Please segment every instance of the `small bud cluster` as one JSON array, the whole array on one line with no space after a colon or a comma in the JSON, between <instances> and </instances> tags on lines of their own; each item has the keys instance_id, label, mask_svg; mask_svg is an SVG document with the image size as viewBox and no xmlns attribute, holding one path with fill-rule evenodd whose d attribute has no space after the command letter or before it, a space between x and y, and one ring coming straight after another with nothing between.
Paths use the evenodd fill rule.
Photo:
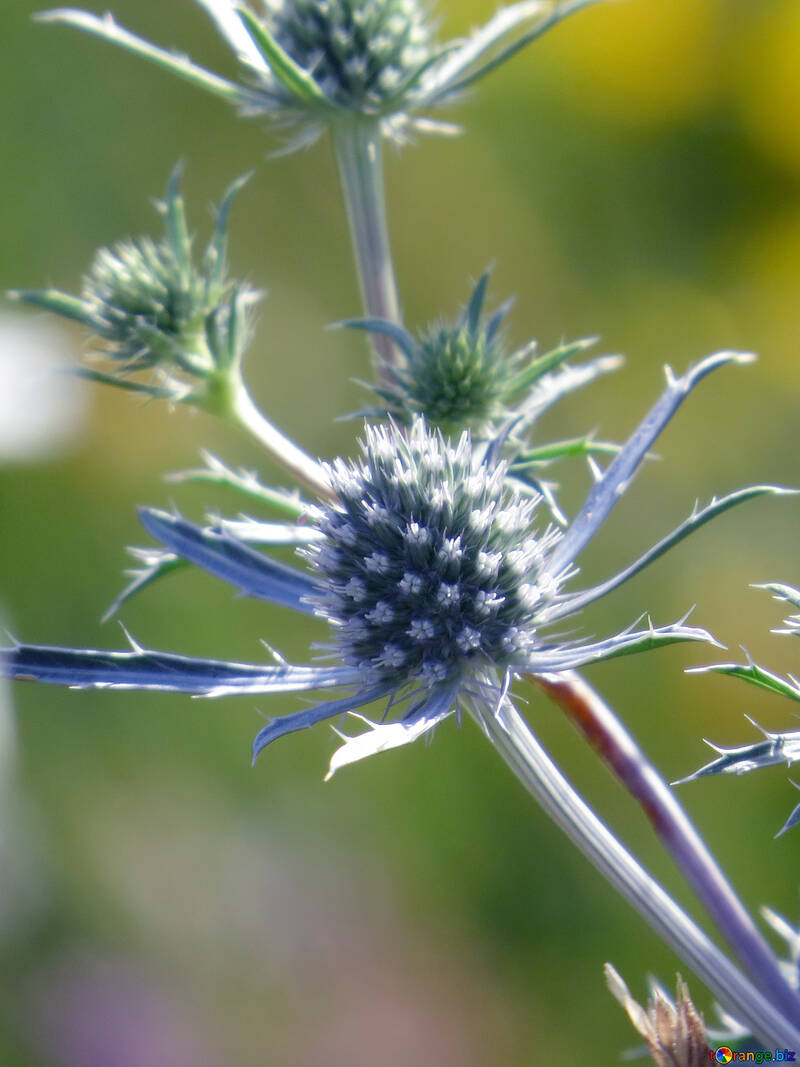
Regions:
<instances>
[{"instance_id":1,"label":"small bud cluster","mask_svg":"<svg viewBox=\"0 0 800 1067\"><path fill-rule=\"evenodd\" d=\"M509 351L501 328L512 302L508 301L489 317L483 312L489 279L488 270L477 282L462 313L452 321L443 320L416 335L388 320L376 319L353 320L348 325L388 337L396 348L397 360L384 366L384 384L372 389L385 405L383 409L370 411L370 415L388 414L398 422L408 424L419 416L446 434L453 434L467 428L477 437L487 437L503 423L522 414L513 407L547 374L563 365L567 359L588 346L583 341L563 346L535 359L536 342L532 341L515 351Z\"/></svg>"},{"instance_id":2,"label":"small bud cluster","mask_svg":"<svg viewBox=\"0 0 800 1067\"><path fill-rule=\"evenodd\" d=\"M315 517L327 540L307 553L324 582L325 592L317 598L317 609L335 628L337 649L346 661L379 679L419 680L426 684L455 679L481 661L501 668L534 644L537 612L556 591L554 582L543 580L543 564L559 534L533 535L530 524L536 501L519 497L506 483L504 463L492 467L475 459L468 433L453 446L418 419L406 433L394 425L367 428L360 465L337 461L328 471L338 502Z\"/></svg>"},{"instance_id":3,"label":"small bud cluster","mask_svg":"<svg viewBox=\"0 0 800 1067\"><path fill-rule=\"evenodd\" d=\"M232 283L226 276L226 224L232 201L243 180L232 183L219 208L215 230L199 264L195 263L180 188L180 167L170 177L165 200L159 205L165 220L165 236L158 242L148 237L123 241L97 252L78 298L57 290L25 290L14 294L20 299L81 322L91 330L101 354L114 362L113 372L81 369L86 376L109 384L212 408L218 382L227 381L240 363L248 335L248 310L259 296L246 286ZM136 381L130 376L155 369L154 380Z\"/></svg>"},{"instance_id":4,"label":"small bud cluster","mask_svg":"<svg viewBox=\"0 0 800 1067\"><path fill-rule=\"evenodd\" d=\"M379 113L404 91L431 56L432 31L419 4L414 0L283 0L268 11L267 25L278 43L304 70L308 70L327 98L347 108Z\"/></svg>"},{"instance_id":5,"label":"small bud cluster","mask_svg":"<svg viewBox=\"0 0 800 1067\"><path fill-rule=\"evenodd\" d=\"M146 237L138 240L124 241L98 251L83 284L82 299L104 326L102 337L108 342L107 351L117 359L135 363L140 367L152 366L176 347L193 349L204 335L205 317L212 310L219 294L206 292L201 278L191 272L183 272L171 244L155 242Z\"/></svg>"},{"instance_id":6,"label":"small bud cluster","mask_svg":"<svg viewBox=\"0 0 800 1067\"><path fill-rule=\"evenodd\" d=\"M404 388L386 391L392 414L405 421L413 414L420 413L433 425L441 427L446 433L465 426L475 427L486 424L503 413L503 394L508 375L505 352L496 337L490 339L482 332L472 333L466 324L442 324L431 329L419 339L400 375Z\"/></svg>"}]
</instances>

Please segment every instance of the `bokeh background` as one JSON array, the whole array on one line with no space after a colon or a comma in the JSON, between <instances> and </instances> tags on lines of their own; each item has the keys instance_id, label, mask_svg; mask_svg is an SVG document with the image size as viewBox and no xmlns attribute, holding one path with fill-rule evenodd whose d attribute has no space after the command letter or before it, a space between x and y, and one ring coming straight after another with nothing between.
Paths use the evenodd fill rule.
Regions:
<instances>
[{"instance_id":1,"label":"bokeh background","mask_svg":"<svg viewBox=\"0 0 800 1067\"><path fill-rule=\"evenodd\" d=\"M160 695L81 693L19 685L6 700L0 758L0 1059L4 1067L236 1067L612 1063L637 1040L603 986L602 963L610 958L640 995L649 971L671 985L678 963L554 829L473 728L447 723L432 743L389 753L321 782L335 739L325 727L282 741L251 771L248 745L262 718L297 706L294 698L205 702ZM660 391L665 361L679 368L720 347L759 351L759 364L720 371L694 394L583 562L587 582L616 570L712 494L763 481L797 485L800 430L800 3L785 0L619 0L579 15L497 72L451 114L468 132L456 141L429 139L387 160L391 223L404 308L413 326L458 309L472 280L493 260L492 301L518 294L509 329L515 342L600 335L602 350L626 354L627 368L560 405L543 429L543 439L592 429L621 440ZM358 312L358 297L330 145L270 161L271 133L145 63L63 27L34 25L32 0L4 0L1 46L0 288L53 284L75 291L97 245L159 229L151 203L180 156L193 225L204 240L213 203L233 176L257 168L232 215L233 270L269 290L249 359L249 382L265 410L314 454L350 451L358 425L333 419L365 403L354 378L370 373L363 340L323 327ZM238 502L204 490L164 485L163 473L195 465L201 445L272 480L280 475L249 444L210 420L97 388L70 399L85 408L80 426L44 407L49 389L32 349L64 351L75 361L85 341L78 329L24 337L43 320L2 309L2 423L0 466L0 602L9 629L28 640L115 648L123 640L117 622L98 622L123 581L124 545L142 543L135 505L171 503L199 519L205 504L232 511ZM695 620L777 670L797 669L797 647L769 633L781 610L749 582L800 581L800 504L781 499L730 513L586 615L587 633L610 634L646 611L666 623L696 604ZM754 739L745 711L770 728L792 728L792 707L723 678L686 676L682 669L716 655L690 646L598 667L588 672L670 779L705 761L704 735L732 745ZM752 908L765 904L798 919L797 837L771 840L797 798L783 771L685 786L680 796ZM263 637L300 659L317 632L262 604L241 601L210 576L182 572L125 607L122 620L142 643L190 654L258 658ZM529 719L582 791L683 901L687 896L639 814L554 709L529 694ZM122 24L225 72L231 59L191 0L114 0ZM439 3L443 32L458 33L494 13L490 0ZM557 471L573 511L590 481L578 464ZM697 1004L710 1013L708 994L694 981Z\"/></svg>"}]
</instances>

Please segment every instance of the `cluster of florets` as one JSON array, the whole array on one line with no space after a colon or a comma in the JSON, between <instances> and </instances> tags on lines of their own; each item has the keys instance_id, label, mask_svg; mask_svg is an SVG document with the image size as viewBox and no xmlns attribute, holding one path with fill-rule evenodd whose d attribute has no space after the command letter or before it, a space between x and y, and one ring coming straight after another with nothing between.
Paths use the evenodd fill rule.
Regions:
<instances>
[{"instance_id":1,"label":"cluster of florets","mask_svg":"<svg viewBox=\"0 0 800 1067\"><path fill-rule=\"evenodd\" d=\"M393 425L367 428L361 464L339 460L328 469L337 502L315 516L326 542L307 551L326 588L317 601L317 610L334 626L337 651L346 661L379 680L397 678L429 684L456 679L482 663L503 667L533 647L538 612L557 590L555 581L544 578L544 565L559 533L533 534L530 524L537 500L518 496L507 484L505 464L477 460L467 432L453 446L419 420L406 432Z\"/></svg>"},{"instance_id":2,"label":"cluster of florets","mask_svg":"<svg viewBox=\"0 0 800 1067\"><path fill-rule=\"evenodd\" d=\"M115 363L113 374L95 370L82 371L90 378L157 396L203 404L216 375L224 377L240 363L248 336L248 313L260 294L226 277L226 227L232 200L245 179L234 182L222 198L213 235L199 263L195 262L180 187L181 167L172 173L164 201L159 206L165 221L165 234L159 242L147 237L124 241L98 251L84 280L80 298L57 290L22 290L16 297L81 322L91 330L98 348ZM132 374L156 369L157 373L145 382L133 380Z\"/></svg>"},{"instance_id":3,"label":"cluster of florets","mask_svg":"<svg viewBox=\"0 0 800 1067\"><path fill-rule=\"evenodd\" d=\"M193 272L182 270L172 247L167 242L157 243L145 237L138 240L124 241L98 251L83 284L82 297L86 305L104 326L102 336L109 343L107 351L118 359L137 362L140 367L154 365L174 346L192 351L204 337L205 318L215 306L220 294L207 292L201 278Z\"/></svg>"},{"instance_id":4,"label":"cluster of florets","mask_svg":"<svg viewBox=\"0 0 800 1067\"><path fill-rule=\"evenodd\" d=\"M279 44L303 69L308 71L328 99L345 107L379 112L406 89L431 58L432 30L419 4L413 0L282 0L273 4L267 0L267 26Z\"/></svg>"},{"instance_id":5,"label":"cluster of florets","mask_svg":"<svg viewBox=\"0 0 800 1067\"><path fill-rule=\"evenodd\" d=\"M506 350L496 336L490 337L483 331L471 331L467 323L436 325L420 337L408 356L407 362L397 372L398 388L387 387L383 393L394 417L407 421L415 414L421 414L432 424L448 432L460 427L482 427L504 413L503 397L509 374Z\"/></svg>"},{"instance_id":6,"label":"cluster of florets","mask_svg":"<svg viewBox=\"0 0 800 1067\"><path fill-rule=\"evenodd\" d=\"M508 300L489 316L484 309L489 278L488 270L477 282L463 311L454 320L442 320L416 334L389 320L375 318L351 320L347 325L390 338L395 351L395 360L383 364L382 385L370 387L384 404L384 408L368 411L369 415L388 415L398 422L407 424L420 416L447 435L468 428L476 437L485 438L497 432L502 424L523 414L517 405L544 377L563 366L569 357L583 351L590 342L576 342L536 357L536 342L532 341L511 352L504 337L503 322L512 302Z\"/></svg>"}]
</instances>

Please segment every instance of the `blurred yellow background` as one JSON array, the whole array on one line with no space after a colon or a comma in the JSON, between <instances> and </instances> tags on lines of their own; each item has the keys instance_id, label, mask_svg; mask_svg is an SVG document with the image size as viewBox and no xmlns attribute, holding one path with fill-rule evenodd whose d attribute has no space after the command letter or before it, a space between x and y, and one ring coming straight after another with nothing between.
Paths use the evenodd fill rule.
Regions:
<instances>
[{"instance_id":1,"label":"blurred yellow background","mask_svg":"<svg viewBox=\"0 0 800 1067\"><path fill-rule=\"evenodd\" d=\"M432 742L381 756L321 782L335 738L325 727L279 742L251 771L248 746L264 715L292 710L298 699L196 701L170 696L86 693L17 686L18 766L6 768L0 825L0 1062L6 1067L202 1067L609 1064L637 1040L603 986L602 963L610 958L638 994L650 972L670 986L679 967L709 1018L710 998L538 811L470 723L443 727ZM566 437L595 427L604 438L623 439L661 389L664 362L679 368L718 348L757 350L755 367L722 370L698 389L659 442L660 461L649 464L585 557L585 582L617 570L713 494L764 481L797 486L800 430L800 4L790 0L614 0L579 15L503 67L446 116L464 124L465 136L387 152L390 215L403 305L410 326L456 311L486 264L495 261L490 299L518 298L508 323L515 342L599 335L603 351L625 353L628 366L553 410L541 437ZM6 0L0 44L1 288L53 284L75 292L97 246L160 228L151 203L180 157L191 222L204 240L212 204L235 175L257 168L232 212L232 271L269 290L246 369L262 408L314 454L349 452L359 425L333 419L365 403L353 379L370 373L363 339L323 328L360 310L337 181L328 141L292 158L267 159L278 143L260 121L236 120L226 106L138 60L65 27L34 25L32 0ZM172 502L197 519L206 505L232 513L238 502L203 489L164 485L162 474L196 464L199 448L280 479L249 443L204 418L95 388L84 433L63 456L0 465L0 603L11 632L33 642L115 648L124 640L116 622L98 623L122 583L126 544L142 544L135 506ZM779 499L726 515L582 619L585 633L611 634L647 611L664 624L696 605L693 620L777 670L797 670L797 643L769 635L781 611L749 582L800 582L800 503ZM793 728L792 707L722 678L684 676L683 668L715 657L690 646L594 668L589 674L671 780L707 759L702 736L733 745L755 738L744 712L771 728ZM679 794L752 909L764 903L797 920L797 835L771 840L797 798L783 771L688 785ZM263 604L237 600L212 577L182 572L126 606L121 618L141 643L174 651L244 660L261 656L261 637L301 660L319 631ZM637 811L554 710L529 693L528 717L583 793L681 899L688 897ZM203 12L189 0L114 0L120 23L228 74L233 66ZM443 34L459 33L494 13L494 0L439 2ZM565 502L573 511L590 483L586 470L564 466ZM66 340L77 358L85 338L67 327Z\"/></svg>"}]
</instances>

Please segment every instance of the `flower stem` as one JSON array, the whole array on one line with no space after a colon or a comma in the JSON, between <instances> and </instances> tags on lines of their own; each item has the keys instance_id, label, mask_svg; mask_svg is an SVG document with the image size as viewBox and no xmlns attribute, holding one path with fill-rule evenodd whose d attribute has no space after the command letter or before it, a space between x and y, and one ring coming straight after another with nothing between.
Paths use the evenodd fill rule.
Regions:
<instances>
[{"instance_id":1,"label":"flower stem","mask_svg":"<svg viewBox=\"0 0 800 1067\"><path fill-rule=\"evenodd\" d=\"M783 976L778 961L706 846L666 784L606 703L575 671L531 677L530 680L563 710L642 808L665 846L754 980L775 1005L791 1020L800 1022L800 1001Z\"/></svg>"},{"instance_id":2,"label":"flower stem","mask_svg":"<svg viewBox=\"0 0 800 1067\"><path fill-rule=\"evenodd\" d=\"M248 432L276 462L292 474L297 480L320 496L330 499L334 496L322 465L303 451L261 414L243 385L239 383L231 399L227 415L237 425Z\"/></svg>"},{"instance_id":3,"label":"flower stem","mask_svg":"<svg viewBox=\"0 0 800 1067\"><path fill-rule=\"evenodd\" d=\"M332 137L340 175L360 283L363 304L368 315L396 323L400 321L399 301L390 247L385 200L382 158L382 138L379 122L362 118L343 119L332 126ZM372 339L375 369L379 380L386 384L386 368L396 365L397 355L393 342L384 335L376 334Z\"/></svg>"},{"instance_id":4,"label":"flower stem","mask_svg":"<svg viewBox=\"0 0 800 1067\"><path fill-rule=\"evenodd\" d=\"M593 865L711 990L723 1007L767 1045L798 1047L800 1031L781 1011L762 995L621 844L581 798L550 759L528 726L508 699L504 699L495 712L487 712L476 705L471 708L472 713L506 763L525 787Z\"/></svg>"}]
</instances>

